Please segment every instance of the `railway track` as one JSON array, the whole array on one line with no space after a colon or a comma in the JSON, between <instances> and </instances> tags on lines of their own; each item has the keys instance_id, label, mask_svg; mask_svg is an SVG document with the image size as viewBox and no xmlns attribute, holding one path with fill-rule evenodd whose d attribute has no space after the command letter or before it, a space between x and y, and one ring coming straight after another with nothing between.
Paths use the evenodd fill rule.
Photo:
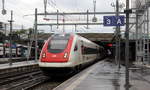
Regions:
<instances>
[{"instance_id":1,"label":"railway track","mask_svg":"<svg viewBox=\"0 0 150 90\"><path fill-rule=\"evenodd\" d=\"M8 72L7 70L1 70L0 73L0 90L51 90L69 78L70 77L58 79L59 78L50 78L43 75L42 70L41 72L38 66L39 65L32 65L34 66L30 66L19 68L15 68L11 70L9 68Z\"/></svg>"},{"instance_id":2,"label":"railway track","mask_svg":"<svg viewBox=\"0 0 150 90\"><path fill-rule=\"evenodd\" d=\"M32 87L45 81L49 79L48 77L44 76L42 72L38 70L37 71L31 72L25 74L25 73L21 75L11 76L7 75L9 76L6 75L6 77L0 78L0 90L26 90Z\"/></svg>"}]
</instances>

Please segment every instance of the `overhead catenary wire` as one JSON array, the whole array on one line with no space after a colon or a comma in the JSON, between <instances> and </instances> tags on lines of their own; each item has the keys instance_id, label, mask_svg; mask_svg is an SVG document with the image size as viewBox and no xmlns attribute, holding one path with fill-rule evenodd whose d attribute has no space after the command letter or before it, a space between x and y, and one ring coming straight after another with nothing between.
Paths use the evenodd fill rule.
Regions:
<instances>
[{"instance_id":1,"label":"overhead catenary wire","mask_svg":"<svg viewBox=\"0 0 150 90\"><path fill-rule=\"evenodd\" d=\"M56 1L54 0L48 0L48 2L47 3L52 7L55 9L57 9L56 6Z\"/></svg>"},{"instance_id":2,"label":"overhead catenary wire","mask_svg":"<svg viewBox=\"0 0 150 90\"><path fill-rule=\"evenodd\" d=\"M60 9L60 8L57 7L56 2L55 0L48 0L48 5L49 5L53 8L57 10L57 11L60 10L63 12L65 12L65 11ZM62 21L63 21L64 24L66 20L66 17L67 18L71 17L69 16L62 15L62 19L56 18L58 19ZM74 20L71 20L67 19L67 20L72 21ZM64 30L64 25L63 27L63 32ZM52 20L52 19L51 18L51 20ZM54 19L53 18L53 20L54 20ZM57 27L58 29L58 26Z\"/></svg>"},{"instance_id":3,"label":"overhead catenary wire","mask_svg":"<svg viewBox=\"0 0 150 90\"><path fill-rule=\"evenodd\" d=\"M64 14L63 13L61 14L60 13L58 14L59 15L59 18L58 19L60 20L63 21L63 16L64 16L64 20L67 21L65 22L66 23L66 22L79 21L80 22L80 21L87 21L86 19L88 19L86 18L86 14L84 16L82 16L78 14L78 15L76 15L76 17L70 16L71 14L70 15L67 14L67 15L63 15L66 14L65 12L66 12L66 10L62 10L62 8L60 8L57 5L55 0L49 0L47 2L49 7L50 6L52 8L56 9L56 10L59 10L59 12L61 11L61 12L64 12ZM76 11L79 11L79 8L78 8L79 6L78 6L78 0L73 1L76 3L74 5L76 9ZM91 21L92 19L90 19L91 17L90 15L92 15L92 14L89 14L90 17L89 17L89 20L88 21ZM77 25L72 25L74 27L75 26L77 30L78 23ZM49 21L49 20L56 20L52 18L48 20ZM94 8L95 8L94 11L95 11L96 8L96 5L94 5L95 7ZM93 0L96 3L96 0ZM87 28L84 27L86 30ZM49 13L46 14L49 15ZM94 14L97 14L97 13L94 13ZM79 15L79 17L77 17ZM83 27L83 26L80 26ZM77 19L77 18L79 18ZM68 11L68 10L67 11ZM62 19L61 18L62 18ZM57 20L57 19L56 19ZM59 25L59 24L58 24ZM65 25L65 24L64 24ZM57 26L58 27L58 26Z\"/></svg>"}]
</instances>

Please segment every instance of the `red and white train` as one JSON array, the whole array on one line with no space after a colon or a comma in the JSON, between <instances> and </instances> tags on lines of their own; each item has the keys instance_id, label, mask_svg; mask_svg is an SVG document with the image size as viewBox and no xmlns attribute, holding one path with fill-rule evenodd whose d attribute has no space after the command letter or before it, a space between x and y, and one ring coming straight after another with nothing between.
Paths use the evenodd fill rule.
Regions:
<instances>
[{"instance_id":1,"label":"red and white train","mask_svg":"<svg viewBox=\"0 0 150 90\"><path fill-rule=\"evenodd\" d=\"M43 47L40 55L39 64L40 68L46 73L48 73L52 75L64 74L68 74L74 72L74 71L78 71L83 67L93 62L98 59L102 58L104 55L104 49L103 47L96 44L78 35L74 34L54 34L46 41Z\"/></svg>"}]
</instances>

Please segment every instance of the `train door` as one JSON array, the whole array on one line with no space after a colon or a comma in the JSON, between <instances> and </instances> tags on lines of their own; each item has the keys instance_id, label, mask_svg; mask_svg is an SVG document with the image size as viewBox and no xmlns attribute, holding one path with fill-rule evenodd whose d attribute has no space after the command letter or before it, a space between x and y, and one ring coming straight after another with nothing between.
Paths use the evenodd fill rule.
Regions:
<instances>
[{"instance_id":1,"label":"train door","mask_svg":"<svg viewBox=\"0 0 150 90\"><path fill-rule=\"evenodd\" d=\"M80 58L81 56L81 61L84 61L85 60L84 49L84 43L81 39L80 46L81 50L80 48L81 51L79 52L81 53Z\"/></svg>"},{"instance_id":2,"label":"train door","mask_svg":"<svg viewBox=\"0 0 150 90\"><path fill-rule=\"evenodd\" d=\"M3 57L3 53L4 49L3 50L3 45L4 44L0 43L0 57Z\"/></svg>"}]
</instances>

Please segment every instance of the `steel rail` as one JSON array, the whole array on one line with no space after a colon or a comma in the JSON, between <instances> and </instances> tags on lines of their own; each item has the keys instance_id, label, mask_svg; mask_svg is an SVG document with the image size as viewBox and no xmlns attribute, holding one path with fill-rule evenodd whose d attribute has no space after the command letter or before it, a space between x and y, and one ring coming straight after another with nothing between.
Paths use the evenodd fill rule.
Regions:
<instances>
[{"instance_id":1,"label":"steel rail","mask_svg":"<svg viewBox=\"0 0 150 90\"><path fill-rule=\"evenodd\" d=\"M48 80L48 77L44 76L42 72L43 71L34 71L36 72L28 73L14 77L6 78L0 82L1 89L0 87L0 89L11 90L21 90L21 89L25 90L32 87L45 81Z\"/></svg>"}]
</instances>

